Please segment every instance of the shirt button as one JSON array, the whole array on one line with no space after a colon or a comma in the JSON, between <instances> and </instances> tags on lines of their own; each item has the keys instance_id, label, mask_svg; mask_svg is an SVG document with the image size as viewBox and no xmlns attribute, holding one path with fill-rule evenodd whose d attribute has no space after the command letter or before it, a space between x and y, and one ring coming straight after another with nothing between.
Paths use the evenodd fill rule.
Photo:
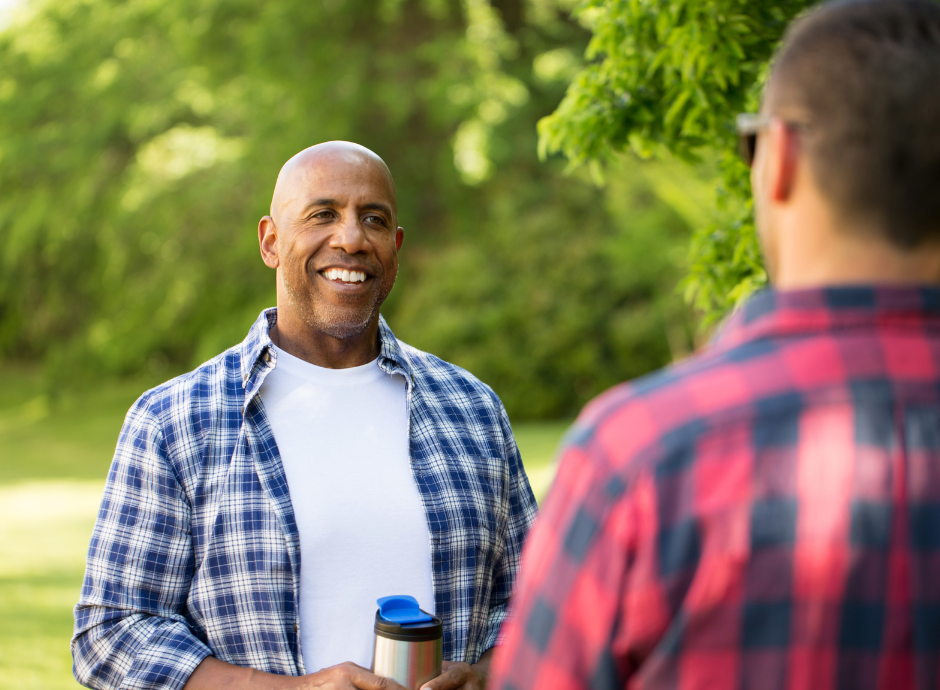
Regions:
<instances>
[{"instance_id":1,"label":"shirt button","mask_svg":"<svg viewBox=\"0 0 940 690\"><path fill-rule=\"evenodd\" d=\"M299 632L299 625L296 621L293 625L294 632L297 633Z\"/></svg>"}]
</instances>

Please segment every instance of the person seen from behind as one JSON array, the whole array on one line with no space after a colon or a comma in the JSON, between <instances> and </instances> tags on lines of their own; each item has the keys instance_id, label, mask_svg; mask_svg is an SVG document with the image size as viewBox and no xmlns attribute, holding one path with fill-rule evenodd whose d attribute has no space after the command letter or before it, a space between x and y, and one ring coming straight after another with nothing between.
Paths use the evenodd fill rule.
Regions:
<instances>
[{"instance_id":1,"label":"person seen from behind","mask_svg":"<svg viewBox=\"0 0 940 690\"><path fill-rule=\"evenodd\" d=\"M874 689L937 688L940 683L940 4L929 0L871 0L822 5L792 25L774 62L759 115L738 118L751 175L758 231L772 288L757 294L732 315L709 348L685 362L608 392L588 405L568 436L557 478L525 549L513 615L493 667L491 690L606 688L833 688Z\"/></svg>"}]
</instances>

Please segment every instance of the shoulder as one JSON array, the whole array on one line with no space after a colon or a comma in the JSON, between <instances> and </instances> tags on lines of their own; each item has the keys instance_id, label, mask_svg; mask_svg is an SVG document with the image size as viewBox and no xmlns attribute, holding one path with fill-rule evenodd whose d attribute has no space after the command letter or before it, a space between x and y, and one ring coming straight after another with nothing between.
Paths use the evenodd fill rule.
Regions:
<instances>
[{"instance_id":1,"label":"shoulder","mask_svg":"<svg viewBox=\"0 0 940 690\"><path fill-rule=\"evenodd\" d=\"M408 362L417 387L427 393L443 397L460 397L482 404L491 405L498 408L502 407L501 401L491 387L463 368L407 344L399 340L398 344L402 355Z\"/></svg>"},{"instance_id":2,"label":"shoulder","mask_svg":"<svg viewBox=\"0 0 940 690\"><path fill-rule=\"evenodd\" d=\"M492 388L461 367L400 342L402 358L407 361L413 384L412 411L412 443L416 453L429 457L437 456L450 465L458 455L470 458L488 458L499 461L501 474L506 467L518 472L521 466L513 434L505 408Z\"/></svg>"},{"instance_id":3,"label":"shoulder","mask_svg":"<svg viewBox=\"0 0 940 690\"><path fill-rule=\"evenodd\" d=\"M800 409L804 399L786 374L785 358L774 344L757 342L728 349L710 349L685 361L616 387L599 396L585 408L566 439L566 448L580 448L582 457L591 458L622 470L666 462L678 455L687 455L704 436L725 433L743 425L753 425L759 417Z\"/></svg>"},{"instance_id":4,"label":"shoulder","mask_svg":"<svg viewBox=\"0 0 940 690\"><path fill-rule=\"evenodd\" d=\"M269 342L267 338L267 330L276 318L276 309L266 309L259 314L244 340L210 359L191 371L181 375L145 392L137 401L131 411L144 411L165 421L171 421L181 412L212 414L228 414L233 406L239 411L244 395L245 382L258 357Z\"/></svg>"},{"instance_id":5,"label":"shoulder","mask_svg":"<svg viewBox=\"0 0 940 690\"><path fill-rule=\"evenodd\" d=\"M135 404L135 408L145 409L151 414L161 418L171 415L174 410L196 406L210 406L241 389L242 383L240 378L241 364L240 346L235 346L209 360L190 372L180 375L144 392Z\"/></svg>"},{"instance_id":6,"label":"shoulder","mask_svg":"<svg viewBox=\"0 0 940 690\"><path fill-rule=\"evenodd\" d=\"M131 448L156 450L184 466L197 465L207 442L214 438L227 439L233 436L225 431L237 428L242 422L241 405L244 395L240 347L236 346L218 355L191 371L176 377L144 392L132 406L127 415L119 444L126 450Z\"/></svg>"}]
</instances>

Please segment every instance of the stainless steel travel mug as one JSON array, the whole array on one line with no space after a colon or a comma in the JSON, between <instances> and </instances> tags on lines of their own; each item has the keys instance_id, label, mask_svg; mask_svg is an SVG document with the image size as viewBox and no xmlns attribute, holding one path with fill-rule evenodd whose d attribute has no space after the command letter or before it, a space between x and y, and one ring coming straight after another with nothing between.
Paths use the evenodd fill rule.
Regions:
<instances>
[{"instance_id":1,"label":"stainless steel travel mug","mask_svg":"<svg viewBox=\"0 0 940 690\"><path fill-rule=\"evenodd\" d=\"M442 653L443 627L442 620L421 610L412 596L390 596L379 599L374 626L375 644L372 671L377 675L389 678L413 690L418 690L422 684L440 675L442 668Z\"/></svg>"}]
</instances>

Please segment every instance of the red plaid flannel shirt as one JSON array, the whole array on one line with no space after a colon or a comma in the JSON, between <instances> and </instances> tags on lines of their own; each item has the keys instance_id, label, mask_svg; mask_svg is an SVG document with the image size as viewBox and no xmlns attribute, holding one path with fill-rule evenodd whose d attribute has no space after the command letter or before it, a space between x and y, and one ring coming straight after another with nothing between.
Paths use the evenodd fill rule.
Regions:
<instances>
[{"instance_id":1,"label":"red plaid flannel shirt","mask_svg":"<svg viewBox=\"0 0 940 690\"><path fill-rule=\"evenodd\" d=\"M497 690L597 688L812 688L938 688L940 678L940 289L858 287L759 294L739 310L710 349L682 364L608 392L588 406L569 434L556 482L526 546L512 618L495 661L492 687Z\"/></svg>"}]
</instances>

